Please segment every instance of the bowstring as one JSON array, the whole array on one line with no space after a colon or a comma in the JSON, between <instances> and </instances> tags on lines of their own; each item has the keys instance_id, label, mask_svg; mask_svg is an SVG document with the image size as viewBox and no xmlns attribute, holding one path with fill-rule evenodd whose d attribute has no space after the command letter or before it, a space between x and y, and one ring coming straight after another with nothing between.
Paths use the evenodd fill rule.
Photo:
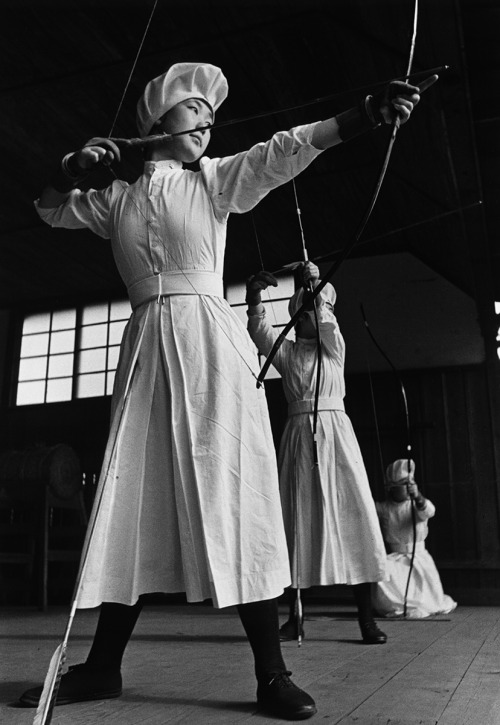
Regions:
<instances>
[{"instance_id":1,"label":"bowstring","mask_svg":"<svg viewBox=\"0 0 500 725\"><path fill-rule=\"evenodd\" d=\"M397 114L392 125L392 130L381 169L368 207L357 230L352 239L341 251L339 256L329 269L322 280L313 291L313 301L318 295L359 241L370 219L378 198L389 164L396 138L400 125L400 119ZM258 388L263 384L265 376L273 359L284 340L288 332L294 325L305 309L305 302L298 309L275 342L262 367L257 380ZM418 0L415 0L414 10L413 31L410 47L410 54L405 78L409 79L413 60L413 56L416 44L416 38L418 19Z\"/></svg>"},{"instance_id":2,"label":"bowstring","mask_svg":"<svg viewBox=\"0 0 500 725\"><path fill-rule=\"evenodd\" d=\"M236 346L231 337L222 326L213 313L203 296L198 291L192 281L170 250L169 251L156 231L151 226L149 221L129 192L126 185L117 175L111 165L107 166L111 174L121 187L124 193L134 206L146 223L148 229L152 232L176 267L181 273L192 289L194 293L198 296L216 324L226 337L233 348L249 370L254 378L258 378L248 362ZM123 105L125 97L133 76L158 3L158 0L155 0L150 14L130 72L120 99L108 136L109 139L112 134Z\"/></svg>"},{"instance_id":3,"label":"bowstring","mask_svg":"<svg viewBox=\"0 0 500 725\"><path fill-rule=\"evenodd\" d=\"M127 92L137 65L140 55L154 15L158 1L159 0L154 0L154 4L152 9L144 32L138 49L130 72L127 80L120 100L108 135L108 139L112 135L119 115L121 111L124 101Z\"/></svg>"},{"instance_id":4,"label":"bowstring","mask_svg":"<svg viewBox=\"0 0 500 725\"><path fill-rule=\"evenodd\" d=\"M411 499L412 530L413 534L413 543L409 569L405 592L404 601L403 615L406 619L407 614L408 596L411 577L414 567L414 563L416 552L417 535L416 522L416 505L414 499ZM415 0L414 7L414 13L412 35L407 70L407 80L411 72L416 44L419 4L418 6L418 0ZM407 462L408 468L408 475L410 475L412 450L411 446L410 431L409 412L405 389L402 384L402 392L404 399L406 418L406 423L408 434L407 452L408 454Z\"/></svg>"},{"instance_id":5,"label":"bowstring","mask_svg":"<svg viewBox=\"0 0 500 725\"><path fill-rule=\"evenodd\" d=\"M254 215L252 209L251 214L254 236L258 253L260 264L261 271L265 271L263 257L259 240L259 237L255 220ZM266 291L268 299L266 301L266 305L269 304L274 318L274 323L276 327L279 323L275 308L273 304L273 301L271 293L271 288L267 287Z\"/></svg>"}]
</instances>

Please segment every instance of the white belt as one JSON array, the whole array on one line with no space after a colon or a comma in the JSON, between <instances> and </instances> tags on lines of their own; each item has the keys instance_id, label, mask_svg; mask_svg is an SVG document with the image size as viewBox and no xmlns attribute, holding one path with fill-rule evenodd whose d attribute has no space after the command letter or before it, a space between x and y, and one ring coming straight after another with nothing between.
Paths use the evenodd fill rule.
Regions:
<instances>
[{"instance_id":1,"label":"white belt","mask_svg":"<svg viewBox=\"0 0 500 725\"><path fill-rule=\"evenodd\" d=\"M172 295L205 295L223 297L223 283L221 275L214 272L202 270L191 270L183 271L179 270L166 272L148 277L133 284L128 289L128 295L133 309L151 299Z\"/></svg>"},{"instance_id":2,"label":"white belt","mask_svg":"<svg viewBox=\"0 0 500 725\"><path fill-rule=\"evenodd\" d=\"M312 413L314 412L314 399L306 399L308 400L292 401L288 403L288 416ZM320 397L318 401L318 411L329 410L336 410L345 411L343 399L339 397Z\"/></svg>"}]
</instances>

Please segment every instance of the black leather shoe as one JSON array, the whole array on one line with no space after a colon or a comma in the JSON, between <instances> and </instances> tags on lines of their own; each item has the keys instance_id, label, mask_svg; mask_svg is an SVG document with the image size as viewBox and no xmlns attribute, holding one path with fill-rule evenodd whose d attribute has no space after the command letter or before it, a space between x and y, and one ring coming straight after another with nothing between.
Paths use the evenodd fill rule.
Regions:
<instances>
[{"instance_id":1,"label":"black leather shoe","mask_svg":"<svg viewBox=\"0 0 500 725\"><path fill-rule=\"evenodd\" d=\"M317 711L314 700L305 692L296 686L290 679L291 672L287 671L270 675L269 681L260 681L257 690L257 700L260 708L273 715L288 720L301 720L311 718Z\"/></svg>"},{"instance_id":2,"label":"black leather shoe","mask_svg":"<svg viewBox=\"0 0 500 725\"><path fill-rule=\"evenodd\" d=\"M387 635L379 628L376 622L372 620L364 623L360 623L360 627L362 635L363 642L366 644L382 644L386 643L387 639Z\"/></svg>"},{"instance_id":3,"label":"black leather shoe","mask_svg":"<svg viewBox=\"0 0 500 725\"><path fill-rule=\"evenodd\" d=\"M298 640L298 619L290 619L281 626L279 632L281 642L282 641ZM303 640L305 636L303 627L301 626L301 637Z\"/></svg>"},{"instance_id":4,"label":"black leather shoe","mask_svg":"<svg viewBox=\"0 0 500 725\"><path fill-rule=\"evenodd\" d=\"M77 665L70 666L68 672L62 676L55 704L59 706L82 701L108 699L119 697L122 693L122 680L120 670L98 669L89 666L85 663ZM19 699L20 704L26 707L37 707L44 687L38 686L23 693Z\"/></svg>"}]
</instances>

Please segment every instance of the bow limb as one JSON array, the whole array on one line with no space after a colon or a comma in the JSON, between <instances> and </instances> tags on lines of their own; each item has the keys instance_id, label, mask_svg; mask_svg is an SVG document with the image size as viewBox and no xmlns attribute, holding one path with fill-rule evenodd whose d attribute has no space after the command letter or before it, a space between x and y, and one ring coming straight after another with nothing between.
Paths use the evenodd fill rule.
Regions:
<instances>
[{"instance_id":1,"label":"bow limb","mask_svg":"<svg viewBox=\"0 0 500 725\"><path fill-rule=\"evenodd\" d=\"M408 469L408 474L412 468L410 464L412 451L410 420L406 391L402 380L395 366L374 335L369 325L362 305L360 305L366 331L374 344L389 365L399 385L404 408L407 444L406 442ZM415 560L417 537L415 502L412 497L411 504L412 532L413 536L412 549L408 574L405 590L403 606L403 615L406 619L409 588Z\"/></svg>"},{"instance_id":2,"label":"bow limb","mask_svg":"<svg viewBox=\"0 0 500 725\"><path fill-rule=\"evenodd\" d=\"M388 166L396 136L397 130L400 127L394 123L391 135L381 171L378 178L369 206L355 235L342 250L338 258L334 261L318 284L314 289L306 302L301 305L280 333L263 365L257 380L257 387L261 386L267 372L276 354L287 335L294 326L305 310L306 306L318 296L327 284L358 242L366 226L374 208L382 186Z\"/></svg>"},{"instance_id":3,"label":"bow limb","mask_svg":"<svg viewBox=\"0 0 500 725\"><path fill-rule=\"evenodd\" d=\"M343 249L338 257L329 268L321 281L312 292L312 301L316 298L357 244L371 216L380 192L386 173L400 124L400 117L396 115L392 125L392 132L388 144L382 167L368 208L354 236ZM306 302L295 313L279 335L263 365L257 380L257 387L261 387L268 370L277 352L288 334L305 310ZM408 64L405 79L410 77L416 40L418 16L418 0L415 0L414 9L413 29Z\"/></svg>"},{"instance_id":4,"label":"bow limb","mask_svg":"<svg viewBox=\"0 0 500 725\"><path fill-rule=\"evenodd\" d=\"M404 408L406 432L408 460L411 458L411 435L409 409L407 399L406 391L402 380L397 369L387 354L377 340L372 331L367 320L364 310L363 305L360 305L361 312L365 328L369 336L373 343L390 367L398 383Z\"/></svg>"}]
</instances>

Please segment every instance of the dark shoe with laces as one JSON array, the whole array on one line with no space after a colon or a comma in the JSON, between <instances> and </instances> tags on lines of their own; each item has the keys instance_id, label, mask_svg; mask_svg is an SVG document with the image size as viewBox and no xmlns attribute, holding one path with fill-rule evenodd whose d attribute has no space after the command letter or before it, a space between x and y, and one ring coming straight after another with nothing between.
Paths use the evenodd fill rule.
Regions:
<instances>
[{"instance_id":1,"label":"dark shoe with laces","mask_svg":"<svg viewBox=\"0 0 500 725\"><path fill-rule=\"evenodd\" d=\"M371 619L371 621L360 623L360 627L362 635L363 642L366 644L382 644L386 643L387 639L387 635L380 629L375 621Z\"/></svg>"},{"instance_id":2,"label":"dark shoe with laces","mask_svg":"<svg viewBox=\"0 0 500 725\"><path fill-rule=\"evenodd\" d=\"M311 718L317 711L315 702L309 695L294 684L290 678L291 671L271 673L268 680L259 681L257 692L257 700L261 709L272 715L289 720L301 720Z\"/></svg>"},{"instance_id":3,"label":"dark shoe with laces","mask_svg":"<svg viewBox=\"0 0 500 725\"><path fill-rule=\"evenodd\" d=\"M279 631L280 639L281 641L285 641L298 640L298 622L297 618L293 618L295 619L290 619L281 626ZM300 629L301 635L301 639L304 639L305 636L303 627L302 625Z\"/></svg>"},{"instance_id":4,"label":"dark shoe with laces","mask_svg":"<svg viewBox=\"0 0 500 725\"><path fill-rule=\"evenodd\" d=\"M100 669L88 666L84 663L78 665L70 666L68 672L62 676L56 699L56 706L65 705L82 701L108 699L119 697L122 693L122 680L120 670ZM37 707L43 690L43 685L27 690L19 699L20 704L26 707Z\"/></svg>"}]
</instances>

